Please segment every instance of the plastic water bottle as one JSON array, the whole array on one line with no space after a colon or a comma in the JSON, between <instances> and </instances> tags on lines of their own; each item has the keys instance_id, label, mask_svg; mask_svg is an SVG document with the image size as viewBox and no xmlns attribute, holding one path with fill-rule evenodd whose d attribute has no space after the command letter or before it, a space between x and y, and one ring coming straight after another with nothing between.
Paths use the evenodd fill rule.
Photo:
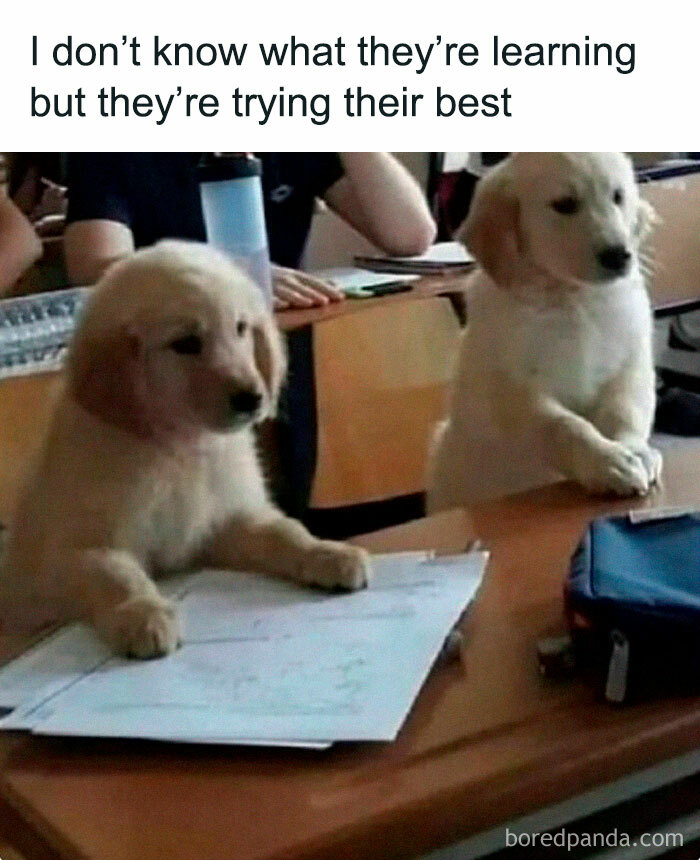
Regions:
<instances>
[{"instance_id":1,"label":"plastic water bottle","mask_svg":"<svg viewBox=\"0 0 700 860\"><path fill-rule=\"evenodd\" d=\"M198 171L203 215L208 242L229 255L241 266L260 287L269 306L272 306L272 285L268 245L263 202L261 177L262 169L260 161L250 155L239 153L213 153L202 156Z\"/></svg>"}]
</instances>

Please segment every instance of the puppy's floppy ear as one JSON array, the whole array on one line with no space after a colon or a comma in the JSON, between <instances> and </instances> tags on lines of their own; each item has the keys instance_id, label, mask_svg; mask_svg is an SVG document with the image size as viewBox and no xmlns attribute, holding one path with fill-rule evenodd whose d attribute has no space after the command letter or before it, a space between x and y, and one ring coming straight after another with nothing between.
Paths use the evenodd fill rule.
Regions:
<instances>
[{"instance_id":1,"label":"puppy's floppy ear","mask_svg":"<svg viewBox=\"0 0 700 860\"><path fill-rule=\"evenodd\" d=\"M68 364L69 389L79 404L90 413L109 423L142 435L145 430L145 404L142 390L143 374L140 343L137 335L125 327L93 337L86 331L78 336L74 342Z\"/></svg>"},{"instance_id":2,"label":"puppy's floppy ear","mask_svg":"<svg viewBox=\"0 0 700 860\"><path fill-rule=\"evenodd\" d=\"M519 203L505 164L485 176L479 183L467 218L459 232L458 237L474 255L482 267L498 285L505 287L514 284L522 267L521 239L519 224Z\"/></svg>"},{"instance_id":3,"label":"puppy's floppy ear","mask_svg":"<svg viewBox=\"0 0 700 860\"><path fill-rule=\"evenodd\" d=\"M281 335L271 315L265 314L253 324L254 351L255 363L262 377L267 391L268 407L265 415L272 418L275 414L280 392L286 373L286 355Z\"/></svg>"},{"instance_id":4,"label":"puppy's floppy ear","mask_svg":"<svg viewBox=\"0 0 700 860\"><path fill-rule=\"evenodd\" d=\"M633 230L634 239L637 245L641 245L661 220L653 206L646 200L640 198L637 203L635 222Z\"/></svg>"}]
</instances>

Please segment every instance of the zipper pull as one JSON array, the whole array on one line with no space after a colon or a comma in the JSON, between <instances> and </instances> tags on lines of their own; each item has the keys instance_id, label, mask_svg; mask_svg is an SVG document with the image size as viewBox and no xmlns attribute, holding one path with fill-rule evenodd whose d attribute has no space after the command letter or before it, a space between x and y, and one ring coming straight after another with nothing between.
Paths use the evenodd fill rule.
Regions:
<instances>
[{"instance_id":1,"label":"zipper pull","mask_svg":"<svg viewBox=\"0 0 700 860\"><path fill-rule=\"evenodd\" d=\"M623 702L626 696L630 647L628 638L620 631L616 629L611 632L612 647L605 690L605 697L609 702L619 704Z\"/></svg>"}]
</instances>

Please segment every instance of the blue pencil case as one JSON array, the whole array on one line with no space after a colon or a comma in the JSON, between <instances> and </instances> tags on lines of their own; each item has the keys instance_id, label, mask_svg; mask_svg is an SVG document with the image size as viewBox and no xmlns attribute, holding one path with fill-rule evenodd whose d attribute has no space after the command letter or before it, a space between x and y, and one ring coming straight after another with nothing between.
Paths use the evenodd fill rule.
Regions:
<instances>
[{"instance_id":1,"label":"blue pencil case","mask_svg":"<svg viewBox=\"0 0 700 860\"><path fill-rule=\"evenodd\" d=\"M700 513L660 516L643 513L597 519L589 527L572 559L570 573L565 588L565 604L577 668L592 670L609 702L620 703L658 695L700 693Z\"/></svg>"}]
</instances>

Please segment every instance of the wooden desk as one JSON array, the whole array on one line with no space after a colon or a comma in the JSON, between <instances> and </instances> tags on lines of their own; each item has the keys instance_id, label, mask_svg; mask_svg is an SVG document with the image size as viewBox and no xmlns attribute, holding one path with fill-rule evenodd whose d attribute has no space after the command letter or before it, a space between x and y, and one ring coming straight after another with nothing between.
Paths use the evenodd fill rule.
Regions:
<instances>
[{"instance_id":1,"label":"wooden desk","mask_svg":"<svg viewBox=\"0 0 700 860\"><path fill-rule=\"evenodd\" d=\"M364 313L341 316L314 325L313 332L318 437L316 471L311 501L312 507L320 509L410 495L424 491L429 443L438 422L444 417L449 386L454 370L460 334L459 322L447 298L433 297L422 300L368 307Z\"/></svg>"},{"instance_id":2,"label":"wooden desk","mask_svg":"<svg viewBox=\"0 0 700 860\"><path fill-rule=\"evenodd\" d=\"M7 523L28 462L44 435L55 398L61 386L61 374L47 373L39 375L0 380L0 522Z\"/></svg>"},{"instance_id":3,"label":"wooden desk","mask_svg":"<svg viewBox=\"0 0 700 860\"><path fill-rule=\"evenodd\" d=\"M408 291L370 300L347 300L318 309L278 312L279 325L286 331L312 325L317 429L317 462L310 503L315 509L339 507L424 492L428 443L437 422L443 417L447 391L457 351L460 325L447 296L456 295L463 297L467 276L444 275L422 278Z\"/></svg>"},{"instance_id":4,"label":"wooden desk","mask_svg":"<svg viewBox=\"0 0 700 860\"><path fill-rule=\"evenodd\" d=\"M550 683L538 676L534 648L538 637L561 628L561 588L569 555L590 516L630 504L587 500L572 487L563 485L474 509L472 522L459 511L366 537L359 542L377 551L428 547L457 552L475 532L489 543L493 555L480 596L464 627L465 641L461 660L433 671L396 743L384 745L348 745L321 754L144 744L24 739L8 752L1 785L5 797L64 858L100 860L160 860L169 856L184 860L373 860L413 856L472 834L700 746L700 699L672 700L617 709L598 702L582 683ZM684 451L668 457L664 488L651 503L700 503L700 455Z\"/></svg>"},{"instance_id":5,"label":"wooden desk","mask_svg":"<svg viewBox=\"0 0 700 860\"><path fill-rule=\"evenodd\" d=\"M646 251L651 263L650 294L656 314L663 315L700 307L700 173L693 173L640 184L640 193L656 210L659 220L650 237Z\"/></svg>"},{"instance_id":6,"label":"wooden desk","mask_svg":"<svg viewBox=\"0 0 700 860\"><path fill-rule=\"evenodd\" d=\"M335 302L320 308L281 311L275 314L281 330L292 330L373 309L409 302L422 301L452 294L463 294L468 276L448 274L424 277L414 282L411 290L370 299L346 299L340 302Z\"/></svg>"}]
</instances>

